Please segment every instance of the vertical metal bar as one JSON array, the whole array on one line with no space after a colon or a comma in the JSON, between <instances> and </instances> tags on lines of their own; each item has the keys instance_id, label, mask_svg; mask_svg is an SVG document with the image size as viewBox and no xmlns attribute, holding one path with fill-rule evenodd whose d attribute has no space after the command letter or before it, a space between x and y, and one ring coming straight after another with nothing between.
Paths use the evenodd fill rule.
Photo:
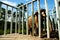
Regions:
<instances>
[{"instance_id":1,"label":"vertical metal bar","mask_svg":"<svg viewBox=\"0 0 60 40\"><path fill-rule=\"evenodd\" d=\"M0 4L0 19L1 17L1 2Z\"/></svg>"},{"instance_id":2,"label":"vertical metal bar","mask_svg":"<svg viewBox=\"0 0 60 40\"><path fill-rule=\"evenodd\" d=\"M17 33L17 8L16 10L16 17L15 28L15 33Z\"/></svg>"},{"instance_id":3,"label":"vertical metal bar","mask_svg":"<svg viewBox=\"0 0 60 40\"><path fill-rule=\"evenodd\" d=\"M6 34L7 26L7 15L8 11L8 7L7 5L6 9L5 13L6 11L5 16L5 23L4 32L4 36Z\"/></svg>"},{"instance_id":4,"label":"vertical metal bar","mask_svg":"<svg viewBox=\"0 0 60 40\"><path fill-rule=\"evenodd\" d=\"M55 17L54 13L54 9L52 9L52 18L53 24L52 22L53 26L53 30L55 31L56 29L55 24L55 20L54 15Z\"/></svg>"},{"instance_id":5,"label":"vertical metal bar","mask_svg":"<svg viewBox=\"0 0 60 40\"><path fill-rule=\"evenodd\" d=\"M22 8L22 33L23 35L24 25L24 5Z\"/></svg>"},{"instance_id":6,"label":"vertical metal bar","mask_svg":"<svg viewBox=\"0 0 60 40\"><path fill-rule=\"evenodd\" d=\"M53 21L54 16L53 9L52 10L52 21ZM54 27L53 23L52 23L53 27L52 27L54 31Z\"/></svg>"},{"instance_id":7,"label":"vertical metal bar","mask_svg":"<svg viewBox=\"0 0 60 40\"><path fill-rule=\"evenodd\" d=\"M12 32L12 28L13 24L12 26L13 22L12 23L13 19L13 9L12 7L11 14L11 22L10 31L10 35Z\"/></svg>"},{"instance_id":8,"label":"vertical metal bar","mask_svg":"<svg viewBox=\"0 0 60 40\"><path fill-rule=\"evenodd\" d=\"M50 38L49 29L49 21L48 17L49 19L48 7L47 0L45 0L45 4L46 12L46 17L47 21L46 19L47 23L47 38Z\"/></svg>"},{"instance_id":9,"label":"vertical metal bar","mask_svg":"<svg viewBox=\"0 0 60 40\"><path fill-rule=\"evenodd\" d=\"M32 36L34 36L34 15L33 17L34 11L34 2L30 3L32 4Z\"/></svg>"},{"instance_id":10,"label":"vertical metal bar","mask_svg":"<svg viewBox=\"0 0 60 40\"><path fill-rule=\"evenodd\" d=\"M40 15L41 17L40 10L40 0L37 0L37 4L38 10L38 19L39 23L38 21L39 25L38 23L39 29L39 37L41 37L41 19Z\"/></svg>"},{"instance_id":11,"label":"vertical metal bar","mask_svg":"<svg viewBox=\"0 0 60 40\"><path fill-rule=\"evenodd\" d=\"M58 28L59 40L60 40L60 24L59 21L60 23L59 19L60 21L59 16L59 11L58 0L55 0L55 2L56 12L57 18Z\"/></svg>"},{"instance_id":12,"label":"vertical metal bar","mask_svg":"<svg viewBox=\"0 0 60 40\"><path fill-rule=\"evenodd\" d=\"M25 11L27 12L26 15L27 16L26 21L26 32L28 36L28 5L26 5L27 10Z\"/></svg>"},{"instance_id":13,"label":"vertical metal bar","mask_svg":"<svg viewBox=\"0 0 60 40\"><path fill-rule=\"evenodd\" d=\"M19 13L18 11L19 15L18 27L18 33L20 33L20 8L18 8Z\"/></svg>"}]
</instances>

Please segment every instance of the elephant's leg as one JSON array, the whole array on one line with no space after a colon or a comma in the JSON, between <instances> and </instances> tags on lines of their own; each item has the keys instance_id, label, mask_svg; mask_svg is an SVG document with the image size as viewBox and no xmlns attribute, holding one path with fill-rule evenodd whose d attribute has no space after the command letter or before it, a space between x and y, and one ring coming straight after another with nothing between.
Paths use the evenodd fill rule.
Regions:
<instances>
[{"instance_id":1,"label":"elephant's leg","mask_svg":"<svg viewBox=\"0 0 60 40\"><path fill-rule=\"evenodd\" d=\"M30 35L30 27L28 30L28 34Z\"/></svg>"},{"instance_id":2,"label":"elephant's leg","mask_svg":"<svg viewBox=\"0 0 60 40\"><path fill-rule=\"evenodd\" d=\"M39 31L38 28L38 23L36 23L36 30L37 36Z\"/></svg>"},{"instance_id":3,"label":"elephant's leg","mask_svg":"<svg viewBox=\"0 0 60 40\"><path fill-rule=\"evenodd\" d=\"M35 27L35 35L38 35L38 18L35 14L35 19L34 17L35 21L34 19Z\"/></svg>"},{"instance_id":4,"label":"elephant's leg","mask_svg":"<svg viewBox=\"0 0 60 40\"><path fill-rule=\"evenodd\" d=\"M28 29L29 27L28 31L30 35L32 32L31 33L32 28L31 30L32 26L32 18L31 15L28 19Z\"/></svg>"},{"instance_id":5,"label":"elephant's leg","mask_svg":"<svg viewBox=\"0 0 60 40\"><path fill-rule=\"evenodd\" d=\"M32 28L29 28L28 30L28 34L31 35L32 35Z\"/></svg>"},{"instance_id":6,"label":"elephant's leg","mask_svg":"<svg viewBox=\"0 0 60 40\"><path fill-rule=\"evenodd\" d=\"M38 37L38 32L39 32L38 28L36 28L36 34Z\"/></svg>"}]
</instances>

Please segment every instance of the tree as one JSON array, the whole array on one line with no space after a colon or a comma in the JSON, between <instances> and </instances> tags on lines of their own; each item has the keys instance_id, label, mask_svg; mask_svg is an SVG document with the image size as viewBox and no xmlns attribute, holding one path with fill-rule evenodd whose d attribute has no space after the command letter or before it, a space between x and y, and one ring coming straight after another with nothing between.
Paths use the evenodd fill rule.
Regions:
<instances>
[{"instance_id":1,"label":"tree","mask_svg":"<svg viewBox=\"0 0 60 40\"><path fill-rule=\"evenodd\" d=\"M22 7L20 7L20 15L22 18ZM24 14L26 11L26 5L24 5ZM21 6L22 5L24 4L22 3L20 4L18 4L17 7ZM24 15L25 17L25 14Z\"/></svg>"},{"instance_id":2,"label":"tree","mask_svg":"<svg viewBox=\"0 0 60 40\"><path fill-rule=\"evenodd\" d=\"M20 8L19 11L21 20L20 18L21 21L22 19L22 12L23 8L21 6ZM26 8L27 8L25 4L24 7L24 14L23 12L24 18L23 16L24 20L25 20L25 16ZM24 24L24 33L26 33L26 21L24 21L23 26ZM20 4L18 4L17 7L18 7L24 4L22 3ZM21 28L23 27L21 26L22 24L20 21L21 25L20 24ZM21 33L21 32L20 31L20 33Z\"/></svg>"},{"instance_id":3,"label":"tree","mask_svg":"<svg viewBox=\"0 0 60 40\"><path fill-rule=\"evenodd\" d=\"M5 17L5 8L2 8L1 13L1 19L2 17L4 21Z\"/></svg>"},{"instance_id":4,"label":"tree","mask_svg":"<svg viewBox=\"0 0 60 40\"><path fill-rule=\"evenodd\" d=\"M1 16L0 14L1 18L2 18L4 19L0 21L0 35L4 33L4 29L3 31L4 27L4 23L5 15L4 17L5 13L5 9L3 8L1 8Z\"/></svg>"}]
</instances>

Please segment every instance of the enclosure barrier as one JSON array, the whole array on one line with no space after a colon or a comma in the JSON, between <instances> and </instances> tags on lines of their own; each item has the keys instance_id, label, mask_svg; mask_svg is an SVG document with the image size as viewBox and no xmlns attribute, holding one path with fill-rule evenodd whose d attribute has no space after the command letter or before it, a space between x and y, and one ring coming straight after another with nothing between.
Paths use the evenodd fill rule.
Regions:
<instances>
[{"instance_id":1,"label":"enclosure barrier","mask_svg":"<svg viewBox=\"0 0 60 40\"><path fill-rule=\"evenodd\" d=\"M11 27L10 27L10 35L12 33L12 30L13 28L12 28L12 23L14 22L12 20L13 20L13 8L15 8L16 9L16 22L15 22L15 33L17 33L17 24L20 24L20 22L17 21L17 13L19 13L19 21L21 21L20 19L20 7L22 7L23 9L22 9L22 34L24 34L23 31L24 28L23 27L25 26L23 24L24 24L24 15L23 14L24 14L24 7L26 5L27 8L27 13L26 14L27 14L27 19L26 19L26 34L28 35L28 6L30 4L32 5L32 32L33 32L32 34L34 36L34 17L33 17L33 14L34 14L34 2L36 2L37 1L37 7L38 7L38 21L39 21L38 27L39 27L39 37L41 37L41 20L40 20L40 0L34 0L34 1L32 0L31 2L28 2L26 4L24 4L18 7L15 7L2 2L0 2L0 13L1 13L1 6L2 4L6 5L6 10L5 10L5 27L4 27L4 35L6 35L6 30L7 30L7 13L8 13L8 6L10 6L12 9L11 12L12 13L11 16L12 16L12 18L11 18L11 24L10 25L11 25ZM47 0L45 0L46 18L48 19L46 20L47 21L46 24L47 24L47 38L50 38L50 32L49 31L51 31L49 30L49 22L48 21L49 19L48 18L49 18L49 14L48 14L49 12L48 12L48 3L47 3ZM59 40L60 40L60 30L59 29L60 29L60 23L59 23L60 21L59 21L60 19L59 19L59 15L58 14L59 14L58 0L54 0L55 1L55 7L56 7L56 15L57 15L58 31L59 32ZM19 31L20 30L20 25L18 25L18 34L20 31ZM19 12L18 12L19 11Z\"/></svg>"},{"instance_id":2,"label":"enclosure barrier","mask_svg":"<svg viewBox=\"0 0 60 40\"><path fill-rule=\"evenodd\" d=\"M59 40L60 40L60 24L59 13L59 7L58 0L55 0L55 1L56 13L57 18L58 28Z\"/></svg>"},{"instance_id":3,"label":"enclosure barrier","mask_svg":"<svg viewBox=\"0 0 60 40\"><path fill-rule=\"evenodd\" d=\"M26 24L26 32L28 36L28 5L26 5L27 9L26 12L27 10L26 17L27 15Z\"/></svg>"},{"instance_id":4,"label":"enclosure barrier","mask_svg":"<svg viewBox=\"0 0 60 40\"><path fill-rule=\"evenodd\" d=\"M40 18L41 20L40 14L41 16L40 11L40 0L37 0L37 4L38 10L38 16L39 26L38 24L39 28L39 37L41 37L41 26L40 23L41 25L41 21Z\"/></svg>"},{"instance_id":5,"label":"enclosure barrier","mask_svg":"<svg viewBox=\"0 0 60 40\"><path fill-rule=\"evenodd\" d=\"M47 20L46 19L47 23L47 38L50 38L49 29L49 24L48 19L49 21L49 16L48 7L47 0L45 0L45 2L46 14L47 18L46 16Z\"/></svg>"},{"instance_id":6,"label":"enclosure barrier","mask_svg":"<svg viewBox=\"0 0 60 40\"><path fill-rule=\"evenodd\" d=\"M34 2L37 1L38 13L39 13L38 16L39 26L38 24L39 28L39 37L41 37L41 27L40 22L41 24L40 19L40 0L34 0L36 1L32 1L20 6L18 7L24 7L22 6L32 4L32 31L33 33L32 34L34 35L34 23L33 25L34 21L34 16L33 18L34 10ZM48 39L50 36L49 35L49 31L48 20L48 9L47 0L45 0L46 11L47 15L47 35ZM23 30L23 25L22 28ZM28 30L28 28L26 29ZM28 18L28 17L27 16L27 18ZM23 22L22 21L22 23L23 23ZM23 34L23 31L22 32ZM28 32L29 31L27 31L27 32Z\"/></svg>"},{"instance_id":7,"label":"enclosure barrier","mask_svg":"<svg viewBox=\"0 0 60 40\"><path fill-rule=\"evenodd\" d=\"M11 20L11 22L10 26L11 24L10 31L10 35L12 32L12 26L13 14L13 8L15 8L17 10L17 7L12 6L8 4L1 2L0 3L0 14L1 12L1 8L2 4L6 5L5 16L5 22L4 31L4 35L6 35L7 25L7 17L8 11L8 7L11 7L12 8L11 13L11 18L12 16ZM16 18L15 29L15 33L17 33L17 12L16 13Z\"/></svg>"},{"instance_id":8,"label":"enclosure barrier","mask_svg":"<svg viewBox=\"0 0 60 40\"><path fill-rule=\"evenodd\" d=\"M21 28L20 23L21 25L20 20L21 22L20 17L20 8L18 8L19 13L19 17L18 26L18 33L20 33L20 26Z\"/></svg>"}]
</instances>

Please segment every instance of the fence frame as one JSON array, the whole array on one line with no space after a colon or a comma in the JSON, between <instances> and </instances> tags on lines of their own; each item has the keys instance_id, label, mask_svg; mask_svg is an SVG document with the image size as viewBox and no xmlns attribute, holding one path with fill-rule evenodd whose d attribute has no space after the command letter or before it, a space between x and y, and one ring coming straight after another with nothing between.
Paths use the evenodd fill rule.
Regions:
<instances>
[{"instance_id":1,"label":"fence frame","mask_svg":"<svg viewBox=\"0 0 60 40\"><path fill-rule=\"evenodd\" d=\"M7 19L8 7L11 7L12 9L12 10L11 14L12 12L11 16L13 13L13 8L18 9L18 8L5 3L0 1L0 11L1 9L2 4L6 5L5 16L5 22L4 26L5 24L4 31L4 35L6 35L7 25ZM11 24L10 29L10 35L12 32L12 21L13 19L11 17L11 21L10 26ZM17 32L17 29L15 27L15 32ZM0 12L1 14L1 10ZM17 14L17 13L16 12L16 14ZM16 20L17 20L17 19L16 18ZM15 24L15 26L16 26L16 25Z\"/></svg>"},{"instance_id":2,"label":"fence frame","mask_svg":"<svg viewBox=\"0 0 60 40\"><path fill-rule=\"evenodd\" d=\"M57 36L59 36L59 40L60 40L60 25L59 21L60 23L59 15L59 11L58 0L55 0L55 2L56 12L57 18L58 30L59 35Z\"/></svg>"},{"instance_id":3,"label":"fence frame","mask_svg":"<svg viewBox=\"0 0 60 40\"><path fill-rule=\"evenodd\" d=\"M18 12L18 8L20 9L21 6L23 8L23 10L22 10L22 34L23 34L23 30L24 28L23 28L24 25L23 25L24 23L23 23L24 19L23 19L24 16L23 15L24 14L24 5L26 5L26 7L28 7L29 4L32 4L32 31L33 33L32 34L34 36L34 17L33 17L33 14L34 14L34 2L36 2L37 1L37 7L38 7L38 18L39 18L38 20L39 20L39 25L38 25L39 26L39 37L41 37L41 25L40 25L41 24L41 20L40 20L40 0L36 0L34 1L32 0L32 1L26 3L26 4L24 4L18 7L15 7L5 3L6 3L0 2L0 13L1 13L1 6L2 4L6 5L6 10L5 10L5 27L4 27L4 35L6 35L6 30L7 30L7 13L8 13L8 7L11 7L12 8L12 12L11 12L12 14L11 14L11 17L13 15L13 8L15 8L16 9L16 22L15 22L15 33L17 33L17 24L18 22L17 22L17 12ZM55 7L56 7L57 23L58 23L58 33L59 33L59 40L60 40L60 32L59 29L60 29L60 23L59 23L60 22L59 15L58 15L59 14L59 6L58 6L58 0L54 0L55 1ZM45 0L45 8L46 8L46 18L47 18L47 23L46 23L47 24L47 38L50 38L50 32L49 32L49 23L48 20L49 20L48 17L50 15L48 14L49 12L48 12L48 3L47 3L47 0ZM28 10L27 10L27 13L26 13L27 14L27 21L26 21L26 32L28 36ZM12 33L12 19L13 17L11 18L10 35ZM20 30L19 28L21 27L19 26L18 29ZM19 14L20 14L20 10L19 10ZM18 34L20 31L18 31ZM28 9L28 8L27 8ZM19 16L20 17L20 16ZM20 19L19 20L20 20ZM20 23L19 23L20 24Z\"/></svg>"},{"instance_id":4,"label":"fence frame","mask_svg":"<svg viewBox=\"0 0 60 40\"><path fill-rule=\"evenodd\" d=\"M45 4L46 14L46 19L47 23L46 21L47 29L47 38L50 38L49 27L49 21L48 23L49 19L49 15L48 8L47 0L45 0Z\"/></svg>"}]
</instances>

